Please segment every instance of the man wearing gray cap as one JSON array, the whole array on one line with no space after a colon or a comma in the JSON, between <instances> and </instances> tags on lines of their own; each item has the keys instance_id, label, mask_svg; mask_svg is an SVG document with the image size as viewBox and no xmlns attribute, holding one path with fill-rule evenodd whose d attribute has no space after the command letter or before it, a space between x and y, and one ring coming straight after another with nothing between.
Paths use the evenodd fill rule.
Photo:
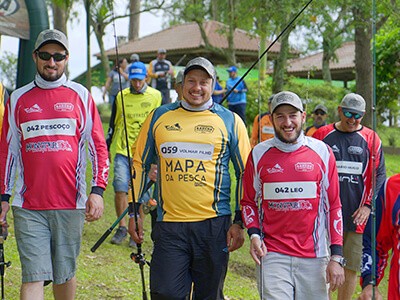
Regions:
<instances>
[{"instance_id":1,"label":"man wearing gray cap","mask_svg":"<svg viewBox=\"0 0 400 300\"><path fill-rule=\"evenodd\" d=\"M334 290L344 282L344 276L342 251L341 210L338 179L334 156L331 149L321 141L304 136L302 128L306 117L301 99L292 92L284 91L275 95L271 102L271 120L275 133L275 137L257 144L253 149L247 161L243 179L244 195L241 201L243 217L250 239L250 254L257 264L260 299L313 299L317 300L328 299L328 288Z\"/></svg>"},{"instance_id":2,"label":"man wearing gray cap","mask_svg":"<svg viewBox=\"0 0 400 300\"><path fill-rule=\"evenodd\" d=\"M79 84L68 80L64 72L69 57L67 37L59 30L44 30L38 35L32 56L37 68L37 74L32 82L14 91L8 103L4 120L0 150L0 177L3 183L1 187L2 212L0 216L1 225L7 226L5 217L9 209L9 202L15 183L15 191L12 206L16 239L22 268L22 282L20 299L43 299L44 291L43 286L53 282L54 299L74 299L76 290L76 261L80 248L84 221L95 221L101 217L104 208L102 195L107 183L109 166L108 155L101 122L95 103L87 89ZM86 184L85 180L87 157L88 152L92 165L92 185L90 195L86 196Z\"/></svg>"},{"instance_id":3,"label":"man wearing gray cap","mask_svg":"<svg viewBox=\"0 0 400 300\"><path fill-rule=\"evenodd\" d=\"M353 93L346 94L338 107L340 121L328 125L321 128L314 133L313 137L321 140L331 146L336 158L340 184L340 197L342 205L344 237L344 256L347 260L345 271L346 282L338 291L338 300L351 299L357 283L357 274L360 270L362 251L362 234L371 211L371 199L373 195L373 180L375 184L375 191L378 192L386 177L384 158L380 137L372 130L360 124L367 108L363 96Z\"/></svg>"},{"instance_id":4,"label":"man wearing gray cap","mask_svg":"<svg viewBox=\"0 0 400 300\"><path fill-rule=\"evenodd\" d=\"M315 131L319 128L326 125L326 120L328 115L328 110L326 106L322 104L317 104L319 105L316 105L312 113L313 121L313 125L306 128L305 131L305 135L308 136L312 136Z\"/></svg>"},{"instance_id":5,"label":"man wearing gray cap","mask_svg":"<svg viewBox=\"0 0 400 300\"><path fill-rule=\"evenodd\" d=\"M160 48L157 52L157 58L153 60L149 63L148 70L148 74L150 81L150 86L160 91L162 95L162 104L166 104L171 102L170 95L171 83L174 76L174 72L172 64L169 60L166 60L166 49Z\"/></svg>"},{"instance_id":6,"label":"man wearing gray cap","mask_svg":"<svg viewBox=\"0 0 400 300\"><path fill-rule=\"evenodd\" d=\"M193 285L194 299L223 299L223 285L227 270L229 253L242 246L244 239L239 201L242 194L241 180L250 145L245 126L240 117L218 104L214 104L211 96L214 88L216 75L213 65L206 58L198 57L188 62L183 73L183 100L159 107L150 114L140 131L134 156L134 165L136 176L134 181L136 198L144 191L144 181L152 163L158 164L158 218L152 233L154 245L150 271L150 286L152 299L189 299L191 289ZM235 212L232 225L232 215L230 199L231 179L229 173L230 160L232 162L236 175ZM133 221L131 218L129 231L136 242L143 242L143 230L139 227L139 236L135 230Z\"/></svg>"}]
</instances>

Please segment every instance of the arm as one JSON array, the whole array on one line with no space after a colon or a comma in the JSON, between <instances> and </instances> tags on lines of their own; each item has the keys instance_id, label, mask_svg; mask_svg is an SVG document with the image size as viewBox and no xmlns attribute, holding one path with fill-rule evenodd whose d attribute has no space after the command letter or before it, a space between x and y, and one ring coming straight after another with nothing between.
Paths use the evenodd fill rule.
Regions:
<instances>
[{"instance_id":1,"label":"arm","mask_svg":"<svg viewBox=\"0 0 400 300\"><path fill-rule=\"evenodd\" d=\"M112 81L112 77L109 75L107 78L105 85L105 87L103 93L103 101L105 98L105 96L109 89Z\"/></svg>"},{"instance_id":2,"label":"arm","mask_svg":"<svg viewBox=\"0 0 400 300\"><path fill-rule=\"evenodd\" d=\"M154 60L150 62L148 68L147 73L149 74L147 74L150 79L153 78L158 78L158 76L153 70L153 68Z\"/></svg>"},{"instance_id":3,"label":"arm","mask_svg":"<svg viewBox=\"0 0 400 300\"><path fill-rule=\"evenodd\" d=\"M87 116L92 118L92 125L90 129L90 134L88 140L89 155L92 165L92 189L90 194L86 203L86 221L94 221L98 219L102 216L104 210L103 197L103 193L107 185L108 181L109 164L107 146L105 141L103 127L94 101L90 94L89 95L88 103L90 112Z\"/></svg>"},{"instance_id":4,"label":"arm","mask_svg":"<svg viewBox=\"0 0 400 300\"><path fill-rule=\"evenodd\" d=\"M330 250L332 258L333 256L343 257L343 238L342 234L343 230L343 225L339 188L339 182L335 158L333 153L329 146L326 146L329 153L329 159L327 169L328 173L322 184L322 188L326 189L327 199L328 215L329 225L328 231L330 239ZM344 268L335 261L331 260L328 264L326 271L327 282L330 283L330 291L334 291L345 282Z\"/></svg>"},{"instance_id":5,"label":"arm","mask_svg":"<svg viewBox=\"0 0 400 300\"><path fill-rule=\"evenodd\" d=\"M234 166L236 179L235 208L234 224L229 229L227 237L227 242L228 250L231 252L241 247L244 242L244 235L242 227L236 224L243 224L242 219L240 206L239 202L243 194L243 186L242 181L244 170L248 155L251 149L246 129L243 122L239 119L238 115L234 115L234 132L232 135L232 142L230 145L231 160Z\"/></svg>"},{"instance_id":6,"label":"arm","mask_svg":"<svg viewBox=\"0 0 400 300\"><path fill-rule=\"evenodd\" d=\"M393 200L397 200L386 196L387 194L387 187L391 179L390 179L382 186L380 191L376 200L376 260L375 264L376 268L376 283L378 286L384 275L384 271L388 262L389 252L393 248L392 241L393 236L396 232L391 223L392 215ZM363 250L361 274L361 278L360 282L363 289L370 284L372 277L372 220L370 217L364 231L363 236Z\"/></svg>"}]
</instances>

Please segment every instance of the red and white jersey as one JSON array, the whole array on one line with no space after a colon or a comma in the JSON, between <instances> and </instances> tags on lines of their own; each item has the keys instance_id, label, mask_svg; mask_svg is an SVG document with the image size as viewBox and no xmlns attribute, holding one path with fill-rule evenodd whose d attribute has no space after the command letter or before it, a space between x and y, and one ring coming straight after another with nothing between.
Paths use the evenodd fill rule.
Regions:
<instances>
[{"instance_id":1,"label":"red and white jersey","mask_svg":"<svg viewBox=\"0 0 400 300\"><path fill-rule=\"evenodd\" d=\"M32 210L75 209L83 209L87 200L86 189L86 168L88 151L92 164L92 186L104 190L107 184L109 167L108 154L101 122L96 106L88 90L81 85L67 80L64 76L59 80L59 84L50 83L46 86L38 87L37 80L13 92L7 104L0 147L0 174L2 199L9 197L12 193L15 183L15 194L12 205Z\"/></svg>"},{"instance_id":2,"label":"red and white jersey","mask_svg":"<svg viewBox=\"0 0 400 300\"><path fill-rule=\"evenodd\" d=\"M312 138L301 135L296 144L285 144L275 138L263 142L254 147L248 159L243 180L244 196L241 202L244 222L249 234L262 232L267 250L287 255L307 258L324 257L329 255L328 249L330 245L331 254L342 254L342 220L338 178L334 155L328 146L322 142ZM259 199L262 199L262 226L260 226L259 209L258 205Z\"/></svg>"}]
</instances>

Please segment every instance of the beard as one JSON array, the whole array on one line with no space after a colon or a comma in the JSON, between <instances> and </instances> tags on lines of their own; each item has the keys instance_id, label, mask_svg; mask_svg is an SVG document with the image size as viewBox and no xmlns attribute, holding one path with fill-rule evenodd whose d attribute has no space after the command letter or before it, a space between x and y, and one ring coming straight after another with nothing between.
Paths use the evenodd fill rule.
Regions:
<instances>
[{"instance_id":1,"label":"beard","mask_svg":"<svg viewBox=\"0 0 400 300\"><path fill-rule=\"evenodd\" d=\"M46 72L46 69L51 69L48 67L41 69L40 71L38 67L37 70L37 71L42 78L47 81L51 82L56 81L59 79L60 79L64 72L63 70L60 70L60 68L57 69L55 73L52 73L50 74Z\"/></svg>"},{"instance_id":2,"label":"beard","mask_svg":"<svg viewBox=\"0 0 400 300\"><path fill-rule=\"evenodd\" d=\"M300 127L295 129L295 135L291 138L285 138L284 134L282 134L282 131L278 130L275 129L275 135L278 139L284 143L286 143L290 144L296 142L300 135L302 131L302 127L300 125Z\"/></svg>"}]
</instances>

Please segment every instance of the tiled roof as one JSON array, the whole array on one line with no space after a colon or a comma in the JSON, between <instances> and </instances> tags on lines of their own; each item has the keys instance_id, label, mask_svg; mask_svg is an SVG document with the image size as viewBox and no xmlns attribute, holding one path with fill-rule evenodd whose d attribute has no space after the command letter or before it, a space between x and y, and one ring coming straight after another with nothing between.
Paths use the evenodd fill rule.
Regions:
<instances>
[{"instance_id":1,"label":"tiled roof","mask_svg":"<svg viewBox=\"0 0 400 300\"><path fill-rule=\"evenodd\" d=\"M211 57L214 63L224 63L224 58L220 57L215 57L215 55L205 48L201 33L197 23L193 22L172 26L166 29L144 37L134 41L130 41L119 45L119 55L128 57L133 53L138 53L142 61L147 62L155 58L158 49L163 48L167 50L167 59L171 60L174 65L184 54L188 55L182 63L185 63L193 57L201 55L207 57ZM254 61L258 55L258 50L259 40L258 36L252 35L241 29L235 29L234 43L238 62ZM226 37L222 34L223 30L227 30L228 26L216 21L208 21L204 23L205 32L212 46L224 49L228 49L228 42ZM278 42L273 45L269 51L269 58L275 57L281 48ZM114 48L106 51L110 59L116 57Z\"/></svg>"},{"instance_id":2,"label":"tiled roof","mask_svg":"<svg viewBox=\"0 0 400 300\"><path fill-rule=\"evenodd\" d=\"M339 49L338 48L335 52L337 60L331 60L329 65L331 71L332 79L337 80L345 80L343 81L353 80L355 77L354 73L355 67L355 46L354 41L344 43ZM306 77L309 70L312 78L322 78L322 54L324 53L320 52L313 55L308 56L300 58L293 59L288 61L287 73L294 76L302 77Z\"/></svg>"}]
</instances>

